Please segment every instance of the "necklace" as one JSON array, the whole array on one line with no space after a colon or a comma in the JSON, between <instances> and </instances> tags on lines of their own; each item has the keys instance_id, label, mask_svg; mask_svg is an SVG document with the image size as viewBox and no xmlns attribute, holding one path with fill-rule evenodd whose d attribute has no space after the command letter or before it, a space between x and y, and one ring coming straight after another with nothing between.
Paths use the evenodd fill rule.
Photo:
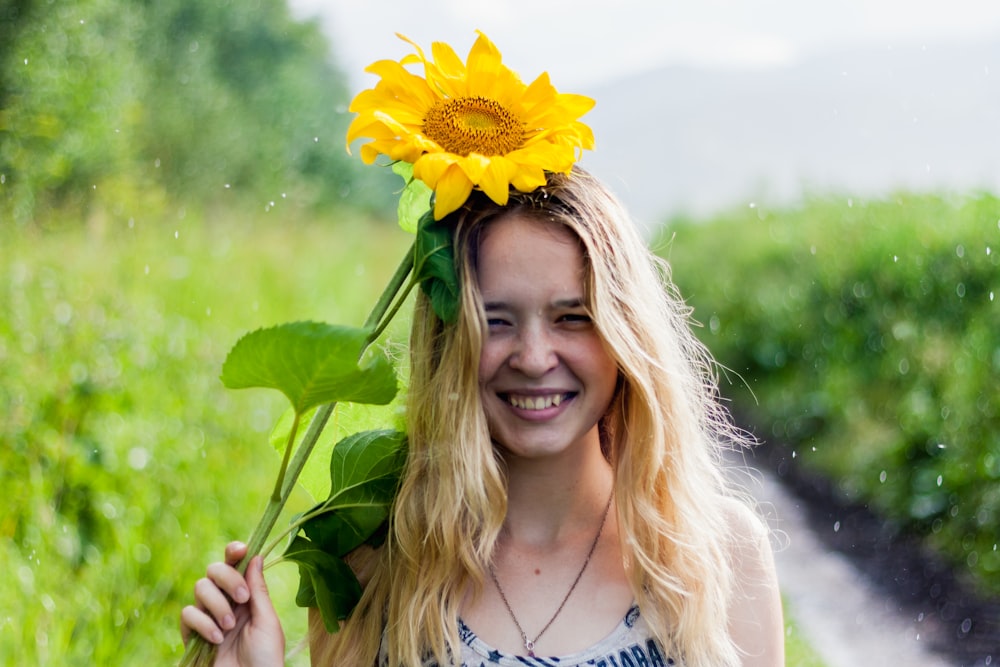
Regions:
<instances>
[{"instance_id":1,"label":"necklace","mask_svg":"<svg viewBox=\"0 0 1000 667\"><path fill-rule=\"evenodd\" d=\"M603 531L612 502L613 496L613 491L605 508L599 529L591 545L583 564L569 589L552 616L533 639L529 638L519 622L502 588L492 565L489 566L489 573L505 606L521 637L528 657L535 657L534 648L535 644L550 627L561 612L569 598L577 586L592 557Z\"/></svg>"}]
</instances>

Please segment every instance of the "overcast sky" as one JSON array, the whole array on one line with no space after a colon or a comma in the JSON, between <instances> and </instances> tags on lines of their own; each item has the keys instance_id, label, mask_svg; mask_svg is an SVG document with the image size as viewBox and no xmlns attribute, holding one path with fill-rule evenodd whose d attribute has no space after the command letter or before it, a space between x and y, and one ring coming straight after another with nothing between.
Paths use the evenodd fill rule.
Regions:
<instances>
[{"instance_id":1,"label":"overcast sky","mask_svg":"<svg viewBox=\"0 0 1000 667\"><path fill-rule=\"evenodd\" d=\"M399 59L410 49L393 35L401 31L425 47L432 41L447 41L464 57L473 42L476 28L483 30L500 48L506 63L528 80L547 70L557 88L568 93L628 74L668 64L722 67L763 67L790 63L813 52L856 45L900 46L905 44L974 39L1000 39L1000 0L684 0L290 0L294 12L300 17L318 16L333 44L335 56L356 90L371 85L375 78L362 72L364 67L375 60L388 57Z\"/></svg>"}]
</instances>

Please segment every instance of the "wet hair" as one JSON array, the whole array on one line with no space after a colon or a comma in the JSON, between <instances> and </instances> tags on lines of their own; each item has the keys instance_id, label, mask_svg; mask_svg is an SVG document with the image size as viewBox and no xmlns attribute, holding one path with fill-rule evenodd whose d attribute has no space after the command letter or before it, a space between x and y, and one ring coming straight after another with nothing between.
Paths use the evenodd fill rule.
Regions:
<instances>
[{"instance_id":1,"label":"wet hair","mask_svg":"<svg viewBox=\"0 0 1000 667\"><path fill-rule=\"evenodd\" d=\"M461 293L460 315L456 324L442 323L422 294L415 305L410 344L410 378L407 419L410 447L408 464L394 510L389 539L379 554L361 602L340 633L312 643L322 664L373 665L384 633L392 665L416 667L431 653L443 665L460 650L457 628L460 604L469 587L480 592L506 512L506 482L503 462L491 441L479 393L478 367L486 321L475 275L483 230L506 215L518 214L568 228L581 244L585 267L585 296L590 316L620 374L618 390L600 425L603 451L614 469L616 509L631 588L643 614L667 652L691 667L740 664L727 630L727 606L736 586L733 563L732 513L735 501L723 471L722 452L743 441L718 403L714 368L709 355L691 332L689 311L670 280L669 266L648 248L617 199L598 180L579 168L568 175L552 175L547 185L529 194L513 191L503 207L477 192L445 220L453 227ZM311 631L325 634L320 624Z\"/></svg>"}]
</instances>

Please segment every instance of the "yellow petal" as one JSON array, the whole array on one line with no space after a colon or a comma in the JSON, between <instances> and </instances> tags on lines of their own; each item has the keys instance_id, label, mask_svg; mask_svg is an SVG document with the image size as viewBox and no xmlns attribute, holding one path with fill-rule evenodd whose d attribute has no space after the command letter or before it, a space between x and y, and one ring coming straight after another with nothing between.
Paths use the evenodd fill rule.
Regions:
<instances>
[{"instance_id":1,"label":"yellow petal","mask_svg":"<svg viewBox=\"0 0 1000 667\"><path fill-rule=\"evenodd\" d=\"M442 176L438 181L435 190L434 218L439 221L448 214L462 206L467 199L472 190L473 184L458 165L452 165Z\"/></svg>"}]
</instances>

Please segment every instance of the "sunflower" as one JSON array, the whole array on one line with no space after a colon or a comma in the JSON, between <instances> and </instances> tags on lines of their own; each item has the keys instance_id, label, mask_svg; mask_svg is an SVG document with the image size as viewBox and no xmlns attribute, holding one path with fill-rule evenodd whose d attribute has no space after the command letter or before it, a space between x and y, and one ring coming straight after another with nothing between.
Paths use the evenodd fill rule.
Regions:
<instances>
[{"instance_id":1,"label":"sunflower","mask_svg":"<svg viewBox=\"0 0 1000 667\"><path fill-rule=\"evenodd\" d=\"M503 65L500 52L481 31L464 63L446 43L433 43L431 61L414 41L397 34L417 50L399 61L381 60L365 69L381 78L375 86L356 95L349 110L358 114L348 129L347 144L363 136L372 139L361 146L361 159L370 164L381 154L413 164L413 175L435 191L434 218L439 220L461 206L476 186L501 206L507 202L510 186L527 193L546 183L546 172L568 173L584 149L593 149L593 131L577 119L591 109L595 101L585 96L559 93L551 84L546 72L526 86L515 72ZM406 65L423 64L424 77L409 72Z\"/></svg>"}]
</instances>

